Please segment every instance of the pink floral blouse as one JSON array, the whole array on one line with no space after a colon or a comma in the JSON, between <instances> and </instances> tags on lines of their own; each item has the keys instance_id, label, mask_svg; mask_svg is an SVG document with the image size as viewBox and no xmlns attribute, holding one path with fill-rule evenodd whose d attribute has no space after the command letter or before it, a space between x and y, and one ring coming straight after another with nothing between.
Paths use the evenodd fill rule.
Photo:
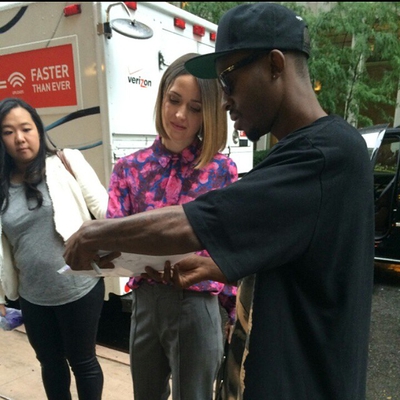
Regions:
<instances>
[{"instance_id":1,"label":"pink floral blouse","mask_svg":"<svg viewBox=\"0 0 400 400\"><path fill-rule=\"evenodd\" d=\"M200 153L201 142L198 138L188 147L178 154L172 153L161 144L161 139L157 136L152 146L121 158L116 162L110 179L107 218L115 218L122 217L153 209L174 205L184 204L209 191L226 186L238 179L237 168L233 160L220 153L216 154L208 165L199 169L194 169L196 159ZM188 290L199 291L206 291L219 296L220 303L227 311L232 323L235 317L236 286L228 285L212 281L203 281L188 288ZM132 277L127 284L129 288L133 290L139 286L143 278L139 277ZM209 256L206 250L196 253L202 256ZM155 281L147 280L151 283Z\"/></svg>"}]
</instances>

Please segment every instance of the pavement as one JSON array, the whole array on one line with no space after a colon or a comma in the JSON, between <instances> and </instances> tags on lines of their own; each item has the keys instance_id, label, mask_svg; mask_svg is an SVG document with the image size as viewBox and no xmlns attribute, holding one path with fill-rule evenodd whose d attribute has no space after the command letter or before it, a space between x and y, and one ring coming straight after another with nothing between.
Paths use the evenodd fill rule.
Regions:
<instances>
[{"instance_id":1,"label":"pavement","mask_svg":"<svg viewBox=\"0 0 400 400\"><path fill-rule=\"evenodd\" d=\"M40 365L36 358L33 350L28 341L23 324L22 326L12 331L5 331L0 328L0 400L45 400L46 398L41 378ZM98 345L97 350L98 358L103 370L104 378L103 400L128 400L133 399L131 378L129 366L129 355L126 353ZM74 400L78 399L74 378L72 373L71 395Z\"/></svg>"}]
</instances>

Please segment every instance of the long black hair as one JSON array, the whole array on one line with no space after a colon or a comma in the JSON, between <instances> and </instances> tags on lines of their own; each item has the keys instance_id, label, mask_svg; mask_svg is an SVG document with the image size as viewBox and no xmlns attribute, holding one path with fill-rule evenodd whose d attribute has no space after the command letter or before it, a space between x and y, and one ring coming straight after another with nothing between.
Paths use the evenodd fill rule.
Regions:
<instances>
[{"instance_id":1,"label":"long black hair","mask_svg":"<svg viewBox=\"0 0 400 400\"><path fill-rule=\"evenodd\" d=\"M25 187L25 193L28 200L32 199L36 200L36 205L33 209L41 207L43 200L42 193L37 188L38 184L45 178L45 160L48 155L55 154L56 150L49 147L46 140L46 135L43 123L35 108L34 108L23 100L18 98L7 98L0 101L0 130L4 119L13 108L22 108L29 112L36 127L39 133L39 151L36 157L27 167L23 179L23 183ZM9 204L9 191L11 175L15 168L15 164L13 159L6 151L2 138L0 141L0 215L5 212Z\"/></svg>"}]
</instances>

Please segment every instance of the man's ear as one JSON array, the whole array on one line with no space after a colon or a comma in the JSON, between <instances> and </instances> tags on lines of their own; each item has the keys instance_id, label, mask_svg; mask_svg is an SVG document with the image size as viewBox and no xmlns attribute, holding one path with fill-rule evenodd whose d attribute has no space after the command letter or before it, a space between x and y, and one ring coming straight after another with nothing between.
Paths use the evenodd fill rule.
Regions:
<instances>
[{"instance_id":1,"label":"man's ear","mask_svg":"<svg viewBox=\"0 0 400 400\"><path fill-rule=\"evenodd\" d=\"M279 50L275 49L270 52L269 57L270 63L271 75L275 80L282 73L285 67L285 55Z\"/></svg>"}]
</instances>

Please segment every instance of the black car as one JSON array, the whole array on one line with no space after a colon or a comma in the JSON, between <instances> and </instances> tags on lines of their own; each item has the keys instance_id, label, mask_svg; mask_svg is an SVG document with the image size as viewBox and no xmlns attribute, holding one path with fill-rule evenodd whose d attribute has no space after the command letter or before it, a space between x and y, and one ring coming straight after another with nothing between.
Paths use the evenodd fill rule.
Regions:
<instances>
[{"instance_id":1,"label":"black car","mask_svg":"<svg viewBox=\"0 0 400 400\"><path fill-rule=\"evenodd\" d=\"M394 270L400 272L400 180L399 173L400 127L394 128L388 128L387 125L379 125L359 130L366 141L370 153L374 178L375 214L375 261L377 266Z\"/></svg>"}]
</instances>

